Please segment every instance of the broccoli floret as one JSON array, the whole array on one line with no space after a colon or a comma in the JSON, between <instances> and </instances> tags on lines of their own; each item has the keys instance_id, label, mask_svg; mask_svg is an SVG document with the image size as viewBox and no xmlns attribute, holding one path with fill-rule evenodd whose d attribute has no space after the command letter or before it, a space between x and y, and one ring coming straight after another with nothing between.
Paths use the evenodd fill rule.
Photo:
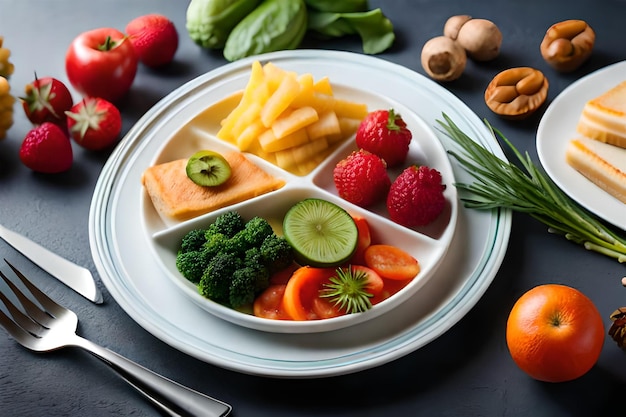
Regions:
<instances>
[{"instance_id":1,"label":"broccoli floret","mask_svg":"<svg viewBox=\"0 0 626 417\"><path fill-rule=\"evenodd\" d=\"M217 254L209 263L198 285L199 291L203 296L220 303L228 304L230 296L230 286L234 272L243 267L243 261L235 254L222 252Z\"/></svg>"},{"instance_id":2,"label":"broccoli floret","mask_svg":"<svg viewBox=\"0 0 626 417\"><path fill-rule=\"evenodd\" d=\"M275 234L269 235L271 236L266 237L260 247L260 252L264 261L261 261L269 268L269 272L272 273L277 272L284 269L293 263L294 259L294 254L293 249L284 237L280 237Z\"/></svg>"},{"instance_id":3,"label":"broccoli floret","mask_svg":"<svg viewBox=\"0 0 626 417\"><path fill-rule=\"evenodd\" d=\"M268 287L270 275L268 268L263 262L263 258L259 248L255 247L247 250L243 262L243 267L233 274L230 290L230 302L232 307L236 308L253 302L256 295Z\"/></svg>"},{"instance_id":4,"label":"broccoli floret","mask_svg":"<svg viewBox=\"0 0 626 417\"><path fill-rule=\"evenodd\" d=\"M194 283L199 283L209 262L210 258L207 257L207 252L200 250L194 250L185 252L181 250L178 253L176 259L176 266L177 268L185 278Z\"/></svg>"},{"instance_id":5,"label":"broccoli floret","mask_svg":"<svg viewBox=\"0 0 626 417\"><path fill-rule=\"evenodd\" d=\"M255 291L259 292L267 288L269 285L270 272L267 266L263 261L263 257L259 248L255 247L247 250L244 259L244 266L251 269L254 275L255 287Z\"/></svg>"},{"instance_id":6,"label":"broccoli floret","mask_svg":"<svg viewBox=\"0 0 626 417\"><path fill-rule=\"evenodd\" d=\"M195 251L199 250L204 244L206 241L205 233L207 232L203 229L195 229L188 232L182 239L181 244L180 251L184 252Z\"/></svg>"},{"instance_id":7,"label":"broccoli floret","mask_svg":"<svg viewBox=\"0 0 626 417\"><path fill-rule=\"evenodd\" d=\"M259 217L254 217L245 224L245 228L239 233L245 242L248 248L255 247L259 247L267 236L274 234L272 227L266 219Z\"/></svg>"},{"instance_id":8,"label":"broccoli floret","mask_svg":"<svg viewBox=\"0 0 626 417\"><path fill-rule=\"evenodd\" d=\"M209 226L207 230L207 234L219 233L231 238L236 235L239 231L243 230L245 226L245 221L238 212L234 211L229 211L217 217L215 221Z\"/></svg>"},{"instance_id":9,"label":"broccoli floret","mask_svg":"<svg viewBox=\"0 0 626 417\"><path fill-rule=\"evenodd\" d=\"M225 252L225 247L227 246L230 239L225 235L217 232L212 234L208 233L206 235L206 240L203 246L202 250L205 251L209 260L216 256L218 253Z\"/></svg>"},{"instance_id":10,"label":"broccoli floret","mask_svg":"<svg viewBox=\"0 0 626 417\"><path fill-rule=\"evenodd\" d=\"M229 302L231 307L236 308L248 304L250 304L254 301L256 293L256 284L255 269L251 267L244 267L237 270L233 275L229 290Z\"/></svg>"}]
</instances>

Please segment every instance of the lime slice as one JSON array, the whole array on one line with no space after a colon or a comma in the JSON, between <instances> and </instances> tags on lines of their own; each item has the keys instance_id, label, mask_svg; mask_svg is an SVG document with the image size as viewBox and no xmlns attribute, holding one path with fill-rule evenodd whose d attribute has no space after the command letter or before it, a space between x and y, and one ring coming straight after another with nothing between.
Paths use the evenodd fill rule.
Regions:
<instances>
[{"instance_id":1,"label":"lime slice","mask_svg":"<svg viewBox=\"0 0 626 417\"><path fill-rule=\"evenodd\" d=\"M347 211L333 203L322 199L309 198L299 202L290 208L284 217L283 226L283 232L286 239L292 246L297 260L300 264L318 267L331 267L340 265L350 259L356 249L358 241L358 230L353 219Z\"/></svg>"},{"instance_id":2,"label":"lime slice","mask_svg":"<svg viewBox=\"0 0 626 417\"><path fill-rule=\"evenodd\" d=\"M231 167L227 160L220 154L216 152L208 150L203 150L197 152L190 157L186 166L186 174L195 184L202 186L217 186L222 184L230 178L231 174Z\"/></svg>"}]
</instances>

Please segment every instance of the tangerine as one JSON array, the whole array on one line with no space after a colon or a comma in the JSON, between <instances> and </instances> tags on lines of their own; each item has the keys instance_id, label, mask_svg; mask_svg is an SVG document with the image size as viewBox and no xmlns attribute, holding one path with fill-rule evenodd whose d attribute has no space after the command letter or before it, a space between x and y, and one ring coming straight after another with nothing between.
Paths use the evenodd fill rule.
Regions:
<instances>
[{"instance_id":1,"label":"tangerine","mask_svg":"<svg viewBox=\"0 0 626 417\"><path fill-rule=\"evenodd\" d=\"M575 379L587 373L596 363L600 355L605 340L605 331L602 317L591 299L575 288L558 284L543 284L531 289L521 296L514 305L507 320L506 331L506 340L509 351L518 367L535 379L548 382L562 382Z\"/></svg>"}]
</instances>

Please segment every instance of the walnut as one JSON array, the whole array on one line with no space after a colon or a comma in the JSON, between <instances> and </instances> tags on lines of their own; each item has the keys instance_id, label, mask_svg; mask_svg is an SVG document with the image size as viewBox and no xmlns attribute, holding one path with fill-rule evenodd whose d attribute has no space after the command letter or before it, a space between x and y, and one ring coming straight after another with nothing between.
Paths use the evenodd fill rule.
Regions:
<instances>
[{"instance_id":1,"label":"walnut","mask_svg":"<svg viewBox=\"0 0 626 417\"><path fill-rule=\"evenodd\" d=\"M548 29L544 38L540 46L541 53L545 61L556 70L562 72L571 72L579 67L590 57L595 41L595 33L591 27L583 20L567 20L555 24Z\"/></svg>"},{"instance_id":2,"label":"walnut","mask_svg":"<svg viewBox=\"0 0 626 417\"><path fill-rule=\"evenodd\" d=\"M506 118L517 119L525 118L537 110L546 101L549 84L541 71L528 67L516 67L501 72L495 76L488 86L485 92L485 101L488 107L495 113Z\"/></svg>"}]
</instances>

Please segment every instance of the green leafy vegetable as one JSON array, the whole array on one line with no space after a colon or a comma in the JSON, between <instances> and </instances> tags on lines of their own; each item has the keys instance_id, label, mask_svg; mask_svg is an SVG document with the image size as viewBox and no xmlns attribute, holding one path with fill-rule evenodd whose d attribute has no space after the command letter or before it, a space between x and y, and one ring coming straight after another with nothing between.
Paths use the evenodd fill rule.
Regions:
<instances>
[{"instance_id":1,"label":"green leafy vegetable","mask_svg":"<svg viewBox=\"0 0 626 417\"><path fill-rule=\"evenodd\" d=\"M228 37L223 52L225 58L231 62L248 56L281 50L295 49L299 46L307 30L307 9L303 0L264 0L261 4L236 25Z\"/></svg>"},{"instance_id":2,"label":"green leafy vegetable","mask_svg":"<svg viewBox=\"0 0 626 417\"><path fill-rule=\"evenodd\" d=\"M219 49L223 48L230 33L237 24L260 4L261 0L191 0L186 11L186 25L190 38L196 43L204 48L215 49Z\"/></svg>"},{"instance_id":3,"label":"green leafy vegetable","mask_svg":"<svg viewBox=\"0 0 626 417\"><path fill-rule=\"evenodd\" d=\"M367 11L369 9L368 0L304 0L308 8L319 11L326 12L342 13L359 12Z\"/></svg>"},{"instance_id":4,"label":"green leafy vegetable","mask_svg":"<svg viewBox=\"0 0 626 417\"><path fill-rule=\"evenodd\" d=\"M456 183L458 189L469 192L471 196L462 199L466 207L478 209L491 209L501 207L528 214L548 226L550 232L561 234L571 241L584 246L585 248L613 258L622 263L626 262L626 239L618 235L579 205L557 187L551 179L532 162L528 152L523 156L501 132L486 123L495 138L500 137L513 152L521 164L522 168L501 159L466 135L448 116L443 114L444 121L437 121L448 136L462 148L463 152L448 151L476 181L472 184Z\"/></svg>"},{"instance_id":5,"label":"green leafy vegetable","mask_svg":"<svg viewBox=\"0 0 626 417\"><path fill-rule=\"evenodd\" d=\"M309 10L308 17L308 30L324 37L341 37L347 35L359 35L361 39L364 53L369 54L377 54L382 52L391 47L395 39L393 24L382 12L380 8L364 12L354 12L346 13L324 12Z\"/></svg>"}]
</instances>

